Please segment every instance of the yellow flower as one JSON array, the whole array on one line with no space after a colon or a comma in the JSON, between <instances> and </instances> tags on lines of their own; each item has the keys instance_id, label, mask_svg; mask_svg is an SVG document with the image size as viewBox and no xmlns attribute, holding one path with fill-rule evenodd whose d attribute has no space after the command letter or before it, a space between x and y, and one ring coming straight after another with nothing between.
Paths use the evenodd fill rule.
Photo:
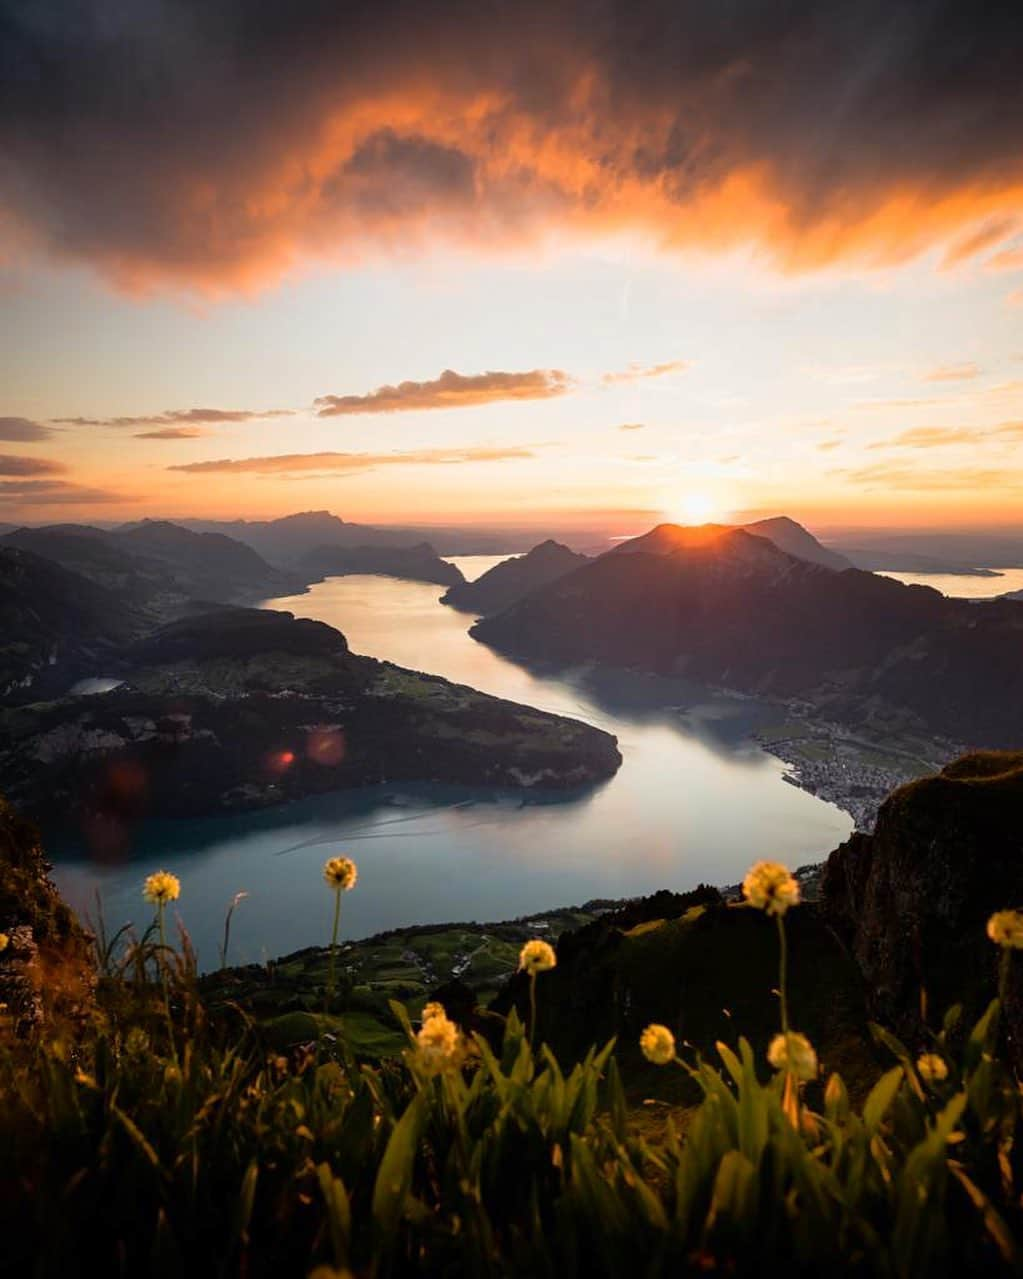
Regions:
<instances>
[{"instance_id":1,"label":"yellow flower","mask_svg":"<svg viewBox=\"0 0 1023 1279\"><path fill-rule=\"evenodd\" d=\"M446 1016L446 1011L443 1004L438 1001L429 1001L423 1007L421 1018L424 1023L432 1018Z\"/></svg>"},{"instance_id":2,"label":"yellow flower","mask_svg":"<svg viewBox=\"0 0 1023 1279\"><path fill-rule=\"evenodd\" d=\"M805 1081L816 1077L818 1069L817 1057L814 1049L807 1037L797 1032L789 1032L787 1036L783 1034L776 1035L769 1046L767 1055L769 1062L774 1069L786 1071L798 1080Z\"/></svg>"},{"instance_id":3,"label":"yellow flower","mask_svg":"<svg viewBox=\"0 0 1023 1279\"><path fill-rule=\"evenodd\" d=\"M358 872L355 862L348 858L341 856L337 856L329 859L325 864L323 870L324 880L337 891L349 891L356 885Z\"/></svg>"},{"instance_id":4,"label":"yellow flower","mask_svg":"<svg viewBox=\"0 0 1023 1279\"><path fill-rule=\"evenodd\" d=\"M663 1025L657 1024L651 1024L645 1028L640 1037L640 1048L647 1060L656 1065L666 1065L675 1059L676 1051L675 1039L671 1031Z\"/></svg>"},{"instance_id":5,"label":"yellow flower","mask_svg":"<svg viewBox=\"0 0 1023 1279\"><path fill-rule=\"evenodd\" d=\"M0 954L7 949L10 940L8 934L4 933L0 933Z\"/></svg>"},{"instance_id":6,"label":"yellow flower","mask_svg":"<svg viewBox=\"0 0 1023 1279\"><path fill-rule=\"evenodd\" d=\"M427 1074L438 1074L458 1064L461 1058L459 1029L442 1010L425 1019L416 1037L416 1062Z\"/></svg>"},{"instance_id":7,"label":"yellow flower","mask_svg":"<svg viewBox=\"0 0 1023 1279\"><path fill-rule=\"evenodd\" d=\"M916 1065L917 1070L923 1080L928 1083L936 1083L945 1080L948 1075L948 1066L942 1057L933 1053L924 1053L918 1059Z\"/></svg>"},{"instance_id":8,"label":"yellow flower","mask_svg":"<svg viewBox=\"0 0 1023 1279\"><path fill-rule=\"evenodd\" d=\"M524 944L520 953L519 964L519 969L525 971L531 976L551 969L557 964L556 955L554 950L548 942L538 939L533 939Z\"/></svg>"},{"instance_id":9,"label":"yellow flower","mask_svg":"<svg viewBox=\"0 0 1023 1279\"><path fill-rule=\"evenodd\" d=\"M783 916L789 907L798 904L800 899L799 884L786 867L780 863L768 861L757 861L743 880L742 890L745 897L755 908L764 910L770 915Z\"/></svg>"},{"instance_id":10,"label":"yellow flower","mask_svg":"<svg viewBox=\"0 0 1023 1279\"><path fill-rule=\"evenodd\" d=\"M180 882L176 876L166 871L158 871L148 876L144 882L143 895L145 900L155 905L163 905L178 898L180 894Z\"/></svg>"},{"instance_id":11,"label":"yellow flower","mask_svg":"<svg viewBox=\"0 0 1023 1279\"><path fill-rule=\"evenodd\" d=\"M987 925L987 934L991 941L1004 948L1023 949L1023 912L1015 910L1003 910L991 915Z\"/></svg>"}]
</instances>

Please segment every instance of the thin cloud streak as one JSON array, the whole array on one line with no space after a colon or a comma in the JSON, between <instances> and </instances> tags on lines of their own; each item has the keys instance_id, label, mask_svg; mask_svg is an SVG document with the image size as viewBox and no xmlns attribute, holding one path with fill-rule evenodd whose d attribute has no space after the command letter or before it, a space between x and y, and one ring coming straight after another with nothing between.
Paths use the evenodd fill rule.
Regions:
<instances>
[{"instance_id":1,"label":"thin cloud streak","mask_svg":"<svg viewBox=\"0 0 1023 1279\"><path fill-rule=\"evenodd\" d=\"M38 459L15 455L8 455L0 454L0 475L7 476L21 476L25 477L58 474L65 472L67 468L63 463L46 459Z\"/></svg>"},{"instance_id":2,"label":"thin cloud streak","mask_svg":"<svg viewBox=\"0 0 1023 1279\"><path fill-rule=\"evenodd\" d=\"M167 470L200 474L213 473L253 473L263 475L275 475L314 470L321 473L363 471L385 466L422 466L485 463L531 459L537 455L531 450L526 448L475 447L463 449L432 449L387 453L362 453L324 452L305 454L289 454L237 459L221 459L172 465Z\"/></svg>"},{"instance_id":3,"label":"thin cloud streak","mask_svg":"<svg viewBox=\"0 0 1023 1279\"><path fill-rule=\"evenodd\" d=\"M97 418L82 416L52 419L56 424L77 426L106 427L169 426L195 424L244 423L253 421L293 416L296 411L288 409L250 410L227 410L211 408L190 408L192 409L169 410L154 414L146 415Z\"/></svg>"},{"instance_id":4,"label":"thin cloud streak","mask_svg":"<svg viewBox=\"0 0 1023 1279\"><path fill-rule=\"evenodd\" d=\"M693 366L690 361L678 360L650 365L644 365L636 361L623 370L605 373L601 378L602 384L606 386L631 383L642 380L656 378L686 371Z\"/></svg>"},{"instance_id":5,"label":"thin cloud streak","mask_svg":"<svg viewBox=\"0 0 1023 1279\"><path fill-rule=\"evenodd\" d=\"M0 441L9 442L35 442L50 438L55 434L49 427L35 421L21 417L8 417L0 417Z\"/></svg>"}]
</instances>

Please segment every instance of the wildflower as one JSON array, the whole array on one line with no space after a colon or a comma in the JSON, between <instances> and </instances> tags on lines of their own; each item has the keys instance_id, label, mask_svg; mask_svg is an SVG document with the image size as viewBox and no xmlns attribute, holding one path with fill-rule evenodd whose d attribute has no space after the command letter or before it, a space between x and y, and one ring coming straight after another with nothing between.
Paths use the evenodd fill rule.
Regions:
<instances>
[{"instance_id":1,"label":"wildflower","mask_svg":"<svg viewBox=\"0 0 1023 1279\"><path fill-rule=\"evenodd\" d=\"M647 1026L640 1036L640 1048L647 1060L656 1065L665 1065L673 1061L676 1055L676 1048L674 1036L668 1028L660 1024L652 1024Z\"/></svg>"},{"instance_id":2,"label":"wildflower","mask_svg":"<svg viewBox=\"0 0 1023 1279\"><path fill-rule=\"evenodd\" d=\"M799 884L786 867L780 863L767 861L758 861L748 872L743 882L742 889L744 896L755 908L763 910L770 915L783 916L789 907L798 904L800 899Z\"/></svg>"},{"instance_id":3,"label":"wildflower","mask_svg":"<svg viewBox=\"0 0 1023 1279\"><path fill-rule=\"evenodd\" d=\"M997 945L1007 949L1023 949L1023 912L1015 910L1003 910L997 912L990 917L987 926L987 934L991 941Z\"/></svg>"},{"instance_id":4,"label":"wildflower","mask_svg":"<svg viewBox=\"0 0 1023 1279\"><path fill-rule=\"evenodd\" d=\"M789 1032L776 1035L772 1040L767 1053L769 1062L774 1069L785 1071L799 1081L806 1081L817 1077L818 1065L816 1052L807 1037L797 1032Z\"/></svg>"},{"instance_id":5,"label":"wildflower","mask_svg":"<svg viewBox=\"0 0 1023 1279\"><path fill-rule=\"evenodd\" d=\"M180 894L180 881L176 876L169 872L161 870L149 875L144 882L143 895L145 900L150 903L162 907L172 901L177 900Z\"/></svg>"},{"instance_id":6,"label":"wildflower","mask_svg":"<svg viewBox=\"0 0 1023 1279\"><path fill-rule=\"evenodd\" d=\"M8 934L0 932L0 953L6 950L10 941Z\"/></svg>"},{"instance_id":7,"label":"wildflower","mask_svg":"<svg viewBox=\"0 0 1023 1279\"><path fill-rule=\"evenodd\" d=\"M341 856L329 858L323 869L324 880L337 891L348 891L355 887L357 880L357 866L351 859Z\"/></svg>"},{"instance_id":8,"label":"wildflower","mask_svg":"<svg viewBox=\"0 0 1023 1279\"><path fill-rule=\"evenodd\" d=\"M446 1010L443 1004L438 1001L430 1001L425 1004L421 1014L421 1018L424 1024L429 1020L433 1018L446 1016Z\"/></svg>"},{"instance_id":9,"label":"wildflower","mask_svg":"<svg viewBox=\"0 0 1023 1279\"><path fill-rule=\"evenodd\" d=\"M556 966L556 955L554 949L545 941L538 939L533 939L524 944L520 953L519 964L519 969L527 972L531 977L541 972L549 970Z\"/></svg>"},{"instance_id":10,"label":"wildflower","mask_svg":"<svg viewBox=\"0 0 1023 1279\"><path fill-rule=\"evenodd\" d=\"M932 1084L940 1082L946 1079L948 1075L948 1068L946 1063L940 1055L932 1053L924 1053L917 1060L916 1067L919 1074L926 1083Z\"/></svg>"},{"instance_id":11,"label":"wildflower","mask_svg":"<svg viewBox=\"0 0 1023 1279\"><path fill-rule=\"evenodd\" d=\"M325 1011L329 1011L335 990L336 952L340 915L341 896L343 892L351 890L357 883L357 867L354 861L346 857L336 856L327 860L323 869L324 880L335 891L335 904L330 952Z\"/></svg>"},{"instance_id":12,"label":"wildflower","mask_svg":"<svg viewBox=\"0 0 1023 1279\"><path fill-rule=\"evenodd\" d=\"M439 1074L457 1064L460 1059L460 1037L457 1025L442 1011L425 1019L416 1037L416 1063L428 1074Z\"/></svg>"}]
</instances>

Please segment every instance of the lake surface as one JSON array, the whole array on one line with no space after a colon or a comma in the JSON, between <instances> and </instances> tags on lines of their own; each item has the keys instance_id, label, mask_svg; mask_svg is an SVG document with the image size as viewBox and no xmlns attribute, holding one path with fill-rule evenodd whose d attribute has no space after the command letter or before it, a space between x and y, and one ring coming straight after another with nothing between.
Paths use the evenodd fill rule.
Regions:
<instances>
[{"instance_id":1,"label":"lake surface","mask_svg":"<svg viewBox=\"0 0 1023 1279\"><path fill-rule=\"evenodd\" d=\"M783 781L784 765L749 741L751 728L779 721L780 712L745 699L715 695L690 684L622 673L536 675L473 641L466 632L473 618L438 604L443 587L371 577L329 579L303 595L267 603L341 628L354 650L439 675L506 698L588 721L616 734L625 761L615 779L581 796L486 792L433 785L388 785L309 799L280 809L192 821L154 821L139 829L129 861L97 868L72 841L54 849L56 882L77 908L95 911L94 893L100 891L108 930L128 920L144 926L150 914L139 898L142 881L153 869L168 868L183 881L179 909L205 967L215 967L226 907L237 891L249 892L233 917L230 959L253 962L329 940L332 898L320 875L324 858L345 851L359 862L358 888L344 898L343 936L361 936L412 922L502 919L592 899L736 882L756 857L776 856L795 866L819 859L850 834L848 815ZM468 578L477 577L498 559L466 556L454 559Z\"/></svg>"},{"instance_id":2,"label":"lake surface","mask_svg":"<svg viewBox=\"0 0 1023 1279\"><path fill-rule=\"evenodd\" d=\"M1023 567L991 570L999 575L993 577L941 574L885 572L884 576L893 578L908 585L927 585L950 597L973 599L986 599L1023 589Z\"/></svg>"}]
</instances>

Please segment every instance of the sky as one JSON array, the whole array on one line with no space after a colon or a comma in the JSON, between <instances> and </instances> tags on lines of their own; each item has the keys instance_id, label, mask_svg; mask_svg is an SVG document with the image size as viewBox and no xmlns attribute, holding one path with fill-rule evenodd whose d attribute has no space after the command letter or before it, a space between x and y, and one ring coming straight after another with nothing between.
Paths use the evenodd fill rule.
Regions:
<instances>
[{"instance_id":1,"label":"sky","mask_svg":"<svg viewBox=\"0 0 1023 1279\"><path fill-rule=\"evenodd\" d=\"M240 0L0 0L0 523L111 522L146 516L266 517L323 507L364 522L599 525L788 514L812 526L1023 524L1023 85L1016 56L1023 27L1017 8L929 2L693 3L408 3L249 5Z\"/></svg>"}]
</instances>

